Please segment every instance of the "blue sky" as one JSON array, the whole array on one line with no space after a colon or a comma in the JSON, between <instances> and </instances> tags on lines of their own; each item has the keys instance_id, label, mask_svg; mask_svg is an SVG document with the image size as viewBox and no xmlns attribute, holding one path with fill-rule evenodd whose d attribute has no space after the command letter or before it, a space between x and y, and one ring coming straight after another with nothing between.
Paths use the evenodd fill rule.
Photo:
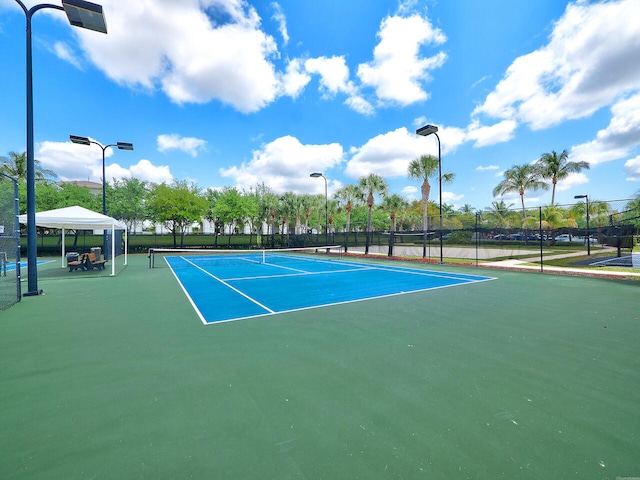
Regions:
<instances>
[{"instance_id":1,"label":"blue sky","mask_svg":"<svg viewBox=\"0 0 640 480\"><path fill-rule=\"evenodd\" d=\"M371 172L384 176L391 190L410 200L420 197L419 183L406 178L407 163L423 154L437 155L437 138L415 136L415 129L428 123L439 126L444 172L455 172L455 181L443 187L443 201L457 208L467 203L476 209L488 208L505 169L534 161L544 152L568 150L570 161L588 160L592 168L558 184L556 203L573 203L573 195L586 194L597 200L627 199L640 191L640 31L631 19L640 17L639 0L606 1L514 0L301 1L213 0L104 0L103 5L109 31L107 35L70 27L63 12L46 8L33 16L34 122L37 160L57 172L62 180L102 180L101 148L72 145L69 134L88 136L101 143L133 142L134 152L107 149L107 179L133 177L154 182L185 180L196 182L202 189L234 186L247 190L262 181L277 192L324 193L324 181L308 177L310 172L323 171L329 182L329 194ZM0 89L3 99L0 111L0 154L25 151L25 16L14 0L0 0ZM548 205L551 191L526 193L526 206ZM503 199L518 206L520 200L511 194ZM433 179L432 200L438 197L437 179ZM29 8L39 2L24 1Z\"/></svg>"}]
</instances>

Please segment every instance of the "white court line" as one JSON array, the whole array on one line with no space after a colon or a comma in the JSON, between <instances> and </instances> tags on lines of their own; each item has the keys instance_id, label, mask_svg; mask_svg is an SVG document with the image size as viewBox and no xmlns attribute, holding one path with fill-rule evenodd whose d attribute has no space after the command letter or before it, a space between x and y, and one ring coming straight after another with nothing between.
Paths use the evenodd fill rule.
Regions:
<instances>
[{"instance_id":1,"label":"white court line","mask_svg":"<svg viewBox=\"0 0 640 480\"><path fill-rule=\"evenodd\" d=\"M241 281L245 280L266 279L277 278L290 277L301 276L320 275L324 275L338 273L349 273L359 271L370 270L374 269L369 267L363 267L365 268L352 269L336 270L313 272L298 270L299 273L284 274L268 275L264 275L247 277L225 278L224 281Z\"/></svg>"},{"instance_id":2,"label":"white court line","mask_svg":"<svg viewBox=\"0 0 640 480\"><path fill-rule=\"evenodd\" d=\"M202 272L239 294L260 307L271 313L276 313L276 312L267 307L238 289L232 286L223 280L208 272L196 264L184 257L179 257L181 258L189 263Z\"/></svg>"},{"instance_id":3,"label":"white court line","mask_svg":"<svg viewBox=\"0 0 640 480\"><path fill-rule=\"evenodd\" d=\"M277 314L281 314L315 309L320 308L347 304L397 296L422 292L432 290L455 287L463 285L464 284L454 284L450 285L443 285L435 287L427 287L415 290L397 292L375 296L341 301L330 303L314 305L296 308L269 313L253 315L244 317L239 317L209 322L205 322L205 325L212 325L250 319L265 317ZM492 277L478 277L478 279L468 283L477 283L495 280L498 278Z\"/></svg>"}]
</instances>

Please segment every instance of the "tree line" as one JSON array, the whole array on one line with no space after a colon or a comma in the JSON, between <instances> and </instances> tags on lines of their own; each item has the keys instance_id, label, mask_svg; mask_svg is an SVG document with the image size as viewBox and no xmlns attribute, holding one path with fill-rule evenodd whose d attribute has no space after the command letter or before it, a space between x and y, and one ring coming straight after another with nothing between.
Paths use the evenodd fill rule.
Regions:
<instances>
[{"instance_id":1,"label":"tree line","mask_svg":"<svg viewBox=\"0 0 640 480\"><path fill-rule=\"evenodd\" d=\"M194 183L177 180L171 183L154 184L134 178L116 179L105 185L107 214L124 222L132 232L141 230L144 225L162 225L177 238L183 238L186 232L203 229L202 220L212 222L217 233L249 231L260 235L286 231L298 234L313 231L430 230L435 219L439 218L440 206L430 198L431 189L430 178L439 178L439 159L428 154L410 161L407 171L408 178L421 182L421 199L410 202L398 194L389 194L387 182L379 175L373 173L362 177L354 184L345 185L328 198L322 195L288 193L278 194L262 182L246 191L231 187L203 190ZM520 215L502 200L495 200L487 210L479 211L467 204L456 210L448 204L442 204L443 228L453 230L467 227L479 221L493 228L535 228L542 220L545 229L581 226L581 219L586 219L585 204L579 204L568 210L555 205L556 182L590 167L586 162L569 162L566 150L559 154L554 151L542 155L538 161L531 164L516 165L504 172L504 178L493 190L494 198L509 193L517 193L522 201ZM58 182L55 172L43 168L36 159L36 210L40 211L78 205L98 212L102 211L102 198L84 187L71 182ZM26 210L25 196L26 155L10 152L7 157L0 157L0 171L19 180L21 214ZM544 207L542 214L527 213L524 198L526 192L551 189L551 204ZM610 218L611 212L607 203L591 200L589 207L591 216ZM442 173L442 183L454 182L455 173Z\"/></svg>"}]
</instances>

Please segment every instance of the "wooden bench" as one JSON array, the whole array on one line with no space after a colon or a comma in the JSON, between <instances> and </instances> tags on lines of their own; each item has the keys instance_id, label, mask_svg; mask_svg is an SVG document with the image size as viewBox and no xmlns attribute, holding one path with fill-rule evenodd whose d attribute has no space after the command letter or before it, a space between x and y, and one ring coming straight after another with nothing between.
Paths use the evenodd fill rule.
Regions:
<instances>
[{"instance_id":1,"label":"wooden bench","mask_svg":"<svg viewBox=\"0 0 640 480\"><path fill-rule=\"evenodd\" d=\"M79 269L84 270L91 270L94 268L101 270L105 269L106 260L97 260L95 254L91 253L86 253L81 255L77 261L66 262L69 268L69 272Z\"/></svg>"},{"instance_id":2,"label":"wooden bench","mask_svg":"<svg viewBox=\"0 0 640 480\"><path fill-rule=\"evenodd\" d=\"M69 261L68 260L67 265L69 268L69 272L71 272L80 268L81 270L85 270L84 265L84 254L78 258L78 260L73 261Z\"/></svg>"},{"instance_id":3,"label":"wooden bench","mask_svg":"<svg viewBox=\"0 0 640 480\"><path fill-rule=\"evenodd\" d=\"M101 270L105 269L106 260L97 260L95 254L91 253L88 253L86 258L85 261L85 267L89 270L90 270L94 268Z\"/></svg>"}]
</instances>

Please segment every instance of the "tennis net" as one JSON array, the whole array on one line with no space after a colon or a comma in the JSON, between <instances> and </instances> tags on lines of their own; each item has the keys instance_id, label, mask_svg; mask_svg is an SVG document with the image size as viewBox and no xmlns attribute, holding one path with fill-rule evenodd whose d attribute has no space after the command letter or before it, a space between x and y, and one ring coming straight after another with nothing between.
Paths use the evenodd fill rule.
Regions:
<instances>
[{"instance_id":1,"label":"tennis net","mask_svg":"<svg viewBox=\"0 0 640 480\"><path fill-rule=\"evenodd\" d=\"M167 267L171 261L172 268L181 267L197 267L235 265L266 264L290 264L297 261L306 261L330 258L341 258L344 247L339 245L332 245L328 246L321 246L294 248L239 250L211 249L150 248L148 253L149 261L149 268L158 268Z\"/></svg>"}]
</instances>

